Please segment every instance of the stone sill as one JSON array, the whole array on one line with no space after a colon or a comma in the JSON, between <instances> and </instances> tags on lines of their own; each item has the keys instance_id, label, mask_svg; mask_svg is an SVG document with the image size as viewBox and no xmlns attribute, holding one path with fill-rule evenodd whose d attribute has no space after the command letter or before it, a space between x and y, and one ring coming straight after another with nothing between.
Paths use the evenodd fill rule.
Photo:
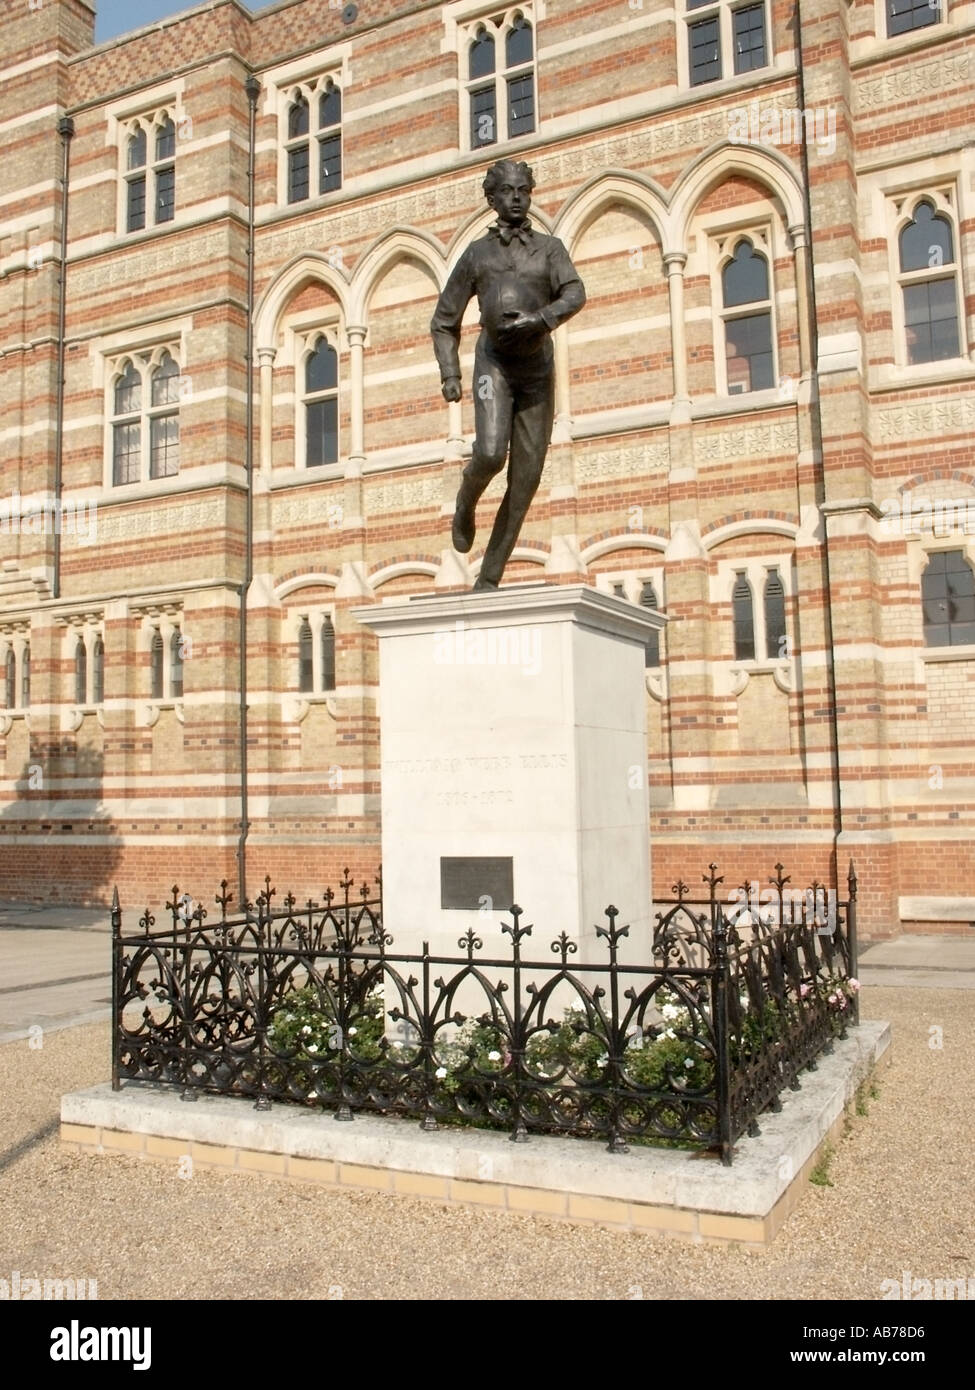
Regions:
<instances>
[{"instance_id":1,"label":"stone sill","mask_svg":"<svg viewBox=\"0 0 975 1390\"><path fill-rule=\"evenodd\" d=\"M966 358L952 358L937 362L913 366L884 363L868 369L868 388L871 396L903 391L918 391L937 385L970 382L975 378L975 363Z\"/></svg>"},{"instance_id":2,"label":"stone sill","mask_svg":"<svg viewBox=\"0 0 975 1390\"><path fill-rule=\"evenodd\" d=\"M975 644L966 644L952 647L928 648L922 649L920 653L921 660L926 663L940 663L956 661L975 661Z\"/></svg>"},{"instance_id":3,"label":"stone sill","mask_svg":"<svg viewBox=\"0 0 975 1390\"><path fill-rule=\"evenodd\" d=\"M107 1083L62 1097L61 1138L65 1146L91 1153L118 1153L177 1164L188 1155L194 1164L338 1187L363 1188L588 1224L598 1224L706 1242L767 1246L798 1202L824 1143L839 1138L845 1110L862 1082L889 1052L890 1024L870 1021L862 1024L803 1076L799 1092L784 1091L781 1113L762 1116L760 1136L739 1139L730 1168L707 1153L635 1147L627 1154L609 1154L600 1142L535 1135L527 1144L513 1145L506 1134L468 1129L423 1132L416 1121L361 1113L350 1123L336 1122L331 1114L280 1104L261 1114L248 1099L201 1095L194 1103L181 1102L177 1089L130 1081L115 1093Z\"/></svg>"}]
</instances>

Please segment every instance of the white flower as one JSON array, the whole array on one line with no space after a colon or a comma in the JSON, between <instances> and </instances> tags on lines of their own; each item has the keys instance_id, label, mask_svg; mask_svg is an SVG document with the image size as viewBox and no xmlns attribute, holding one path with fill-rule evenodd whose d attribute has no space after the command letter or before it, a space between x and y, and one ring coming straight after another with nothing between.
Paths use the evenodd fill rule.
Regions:
<instances>
[{"instance_id":1,"label":"white flower","mask_svg":"<svg viewBox=\"0 0 975 1390\"><path fill-rule=\"evenodd\" d=\"M350 1027L348 1030L348 1036L352 1037L356 1035L358 1030L354 1027Z\"/></svg>"},{"instance_id":2,"label":"white flower","mask_svg":"<svg viewBox=\"0 0 975 1390\"><path fill-rule=\"evenodd\" d=\"M313 1044L308 1044L307 1049L308 1053L315 1053L319 1050L317 1044L311 1043Z\"/></svg>"},{"instance_id":3,"label":"white flower","mask_svg":"<svg viewBox=\"0 0 975 1390\"><path fill-rule=\"evenodd\" d=\"M444 1079L447 1075L447 1068L443 1066L436 1068L435 1076L439 1079Z\"/></svg>"},{"instance_id":4,"label":"white flower","mask_svg":"<svg viewBox=\"0 0 975 1390\"><path fill-rule=\"evenodd\" d=\"M689 1057L684 1059L684 1064L685 1068L693 1068L694 1063L692 1058Z\"/></svg>"},{"instance_id":5,"label":"white flower","mask_svg":"<svg viewBox=\"0 0 975 1390\"><path fill-rule=\"evenodd\" d=\"M497 1050L493 1050L488 1053L488 1059L493 1062L500 1061L501 1055Z\"/></svg>"},{"instance_id":6,"label":"white flower","mask_svg":"<svg viewBox=\"0 0 975 1390\"><path fill-rule=\"evenodd\" d=\"M600 1067L605 1067L608 1063L608 1056L609 1055L605 1054L596 1059L596 1064Z\"/></svg>"},{"instance_id":7,"label":"white flower","mask_svg":"<svg viewBox=\"0 0 975 1390\"><path fill-rule=\"evenodd\" d=\"M682 1012L679 1008L672 1004L664 1004L661 1009L662 1014L665 1019L674 1020L678 1018Z\"/></svg>"},{"instance_id":8,"label":"white flower","mask_svg":"<svg viewBox=\"0 0 975 1390\"><path fill-rule=\"evenodd\" d=\"M676 1034L673 1028L667 1028L664 1033L664 1036L671 1039L676 1039Z\"/></svg>"},{"instance_id":9,"label":"white flower","mask_svg":"<svg viewBox=\"0 0 975 1390\"><path fill-rule=\"evenodd\" d=\"M312 1028L307 1024L302 1027L301 1031L302 1035L310 1034L312 1032Z\"/></svg>"}]
</instances>

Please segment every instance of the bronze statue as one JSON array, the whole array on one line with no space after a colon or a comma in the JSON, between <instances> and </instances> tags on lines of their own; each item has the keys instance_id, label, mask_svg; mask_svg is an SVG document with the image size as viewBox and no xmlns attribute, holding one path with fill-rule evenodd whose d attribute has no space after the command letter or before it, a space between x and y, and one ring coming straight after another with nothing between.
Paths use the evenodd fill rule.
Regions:
<instances>
[{"instance_id":1,"label":"bronze statue","mask_svg":"<svg viewBox=\"0 0 975 1390\"><path fill-rule=\"evenodd\" d=\"M475 437L471 461L464 469L452 526L454 549L466 554L474 543L476 502L509 457L507 488L498 512L474 590L496 590L539 483L555 417L552 330L580 310L585 302L585 289L561 241L536 231L527 218L534 181L529 165L502 159L489 169L483 183L485 197L498 216L485 236L467 246L439 298L430 328L440 370L444 397L448 402L461 400L459 345L462 318L471 296L478 295L482 329L476 345L474 373Z\"/></svg>"}]
</instances>

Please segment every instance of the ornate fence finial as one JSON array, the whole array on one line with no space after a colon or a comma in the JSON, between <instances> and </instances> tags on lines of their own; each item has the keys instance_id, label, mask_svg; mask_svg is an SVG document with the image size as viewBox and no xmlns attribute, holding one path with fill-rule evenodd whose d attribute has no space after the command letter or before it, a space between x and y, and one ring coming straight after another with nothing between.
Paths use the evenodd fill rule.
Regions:
<instances>
[{"instance_id":1,"label":"ornate fence finial","mask_svg":"<svg viewBox=\"0 0 975 1390\"><path fill-rule=\"evenodd\" d=\"M221 922L225 922L227 914L227 906L233 899L233 894L228 891L228 882L225 878L220 881L220 886L221 892L215 896L215 902L220 906L221 912Z\"/></svg>"}]
</instances>

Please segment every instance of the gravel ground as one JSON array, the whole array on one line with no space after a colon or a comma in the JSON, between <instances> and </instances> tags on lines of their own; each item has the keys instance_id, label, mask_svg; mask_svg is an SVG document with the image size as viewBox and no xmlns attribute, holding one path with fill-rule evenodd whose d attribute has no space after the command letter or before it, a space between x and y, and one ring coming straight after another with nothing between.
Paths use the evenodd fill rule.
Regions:
<instances>
[{"instance_id":1,"label":"gravel ground","mask_svg":"<svg viewBox=\"0 0 975 1390\"><path fill-rule=\"evenodd\" d=\"M893 1059L865 1116L854 1116L829 1166L830 1187L810 1187L769 1252L710 1248L634 1234L446 1206L392 1195L318 1190L269 1178L201 1171L187 1181L173 1167L120 1156L73 1155L60 1150L56 1127L61 1092L93 1084L107 1077L108 1025L100 1024L49 1034L39 1051L20 1041L0 1048L0 1093L5 1099L0 1127L0 1276L96 1278L99 1298L462 1299L759 1299L878 1298L882 1281L909 1269L915 1278L975 1278L975 1215L970 1156L975 1077L970 1061L975 1034L970 995L962 991L888 988L865 992L862 1014L894 1023ZM943 1048L930 1047L932 1025L943 1029Z\"/></svg>"}]
</instances>

